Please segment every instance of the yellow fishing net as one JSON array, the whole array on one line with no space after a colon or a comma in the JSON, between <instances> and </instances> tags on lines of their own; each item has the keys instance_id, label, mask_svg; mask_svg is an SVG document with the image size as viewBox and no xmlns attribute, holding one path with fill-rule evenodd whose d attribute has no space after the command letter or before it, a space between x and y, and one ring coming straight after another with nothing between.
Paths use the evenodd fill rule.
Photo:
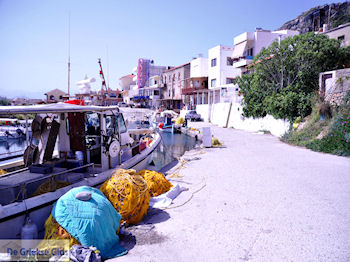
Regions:
<instances>
[{"instance_id":1,"label":"yellow fishing net","mask_svg":"<svg viewBox=\"0 0 350 262\"><path fill-rule=\"evenodd\" d=\"M183 124L184 122L184 118L182 117L178 117L175 122L175 124L179 125L177 124Z\"/></svg>"},{"instance_id":2,"label":"yellow fishing net","mask_svg":"<svg viewBox=\"0 0 350 262\"><path fill-rule=\"evenodd\" d=\"M73 237L62 227L59 224L53 217L50 213L50 217L46 220L45 225L45 234L44 239L54 239L52 240L59 239L68 239L69 241L69 248L76 244L79 245L81 244ZM41 245L40 247L41 249L45 249L45 247Z\"/></svg>"},{"instance_id":3,"label":"yellow fishing net","mask_svg":"<svg viewBox=\"0 0 350 262\"><path fill-rule=\"evenodd\" d=\"M112 204L116 210L122 217L121 222L126 222L130 224L135 224L139 223L147 212L149 205L150 194L149 193L147 183L141 175L137 174L135 170L131 169L127 170L123 169L117 169L112 175L112 177L103 184L100 189L107 198Z\"/></svg>"},{"instance_id":4,"label":"yellow fishing net","mask_svg":"<svg viewBox=\"0 0 350 262\"><path fill-rule=\"evenodd\" d=\"M0 176L8 173L6 172L8 171L6 171L2 169L0 169Z\"/></svg>"},{"instance_id":5,"label":"yellow fishing net","mask_svg":"<svg viewBox=\"0 0 350 262\"><path fill-rule=\"evenodd\" d=\"M217 138L213 137L212 138L212 146L215 147L219 147L223 145Z\"/></svg>"},{"instance_id":6,"label":"yellow fishing net","mask_svg":"<svg viewBox=\"0 0 350 262\"><path fill-rule=\"evenodd\" d=\"M172 185L165 177L162 173L159 173L155 171L146 170L142 170L136 173L140 175L146 180L151 196L157 196L166 192L169 191L172 186Z\"/></svg>"}]
</instances>

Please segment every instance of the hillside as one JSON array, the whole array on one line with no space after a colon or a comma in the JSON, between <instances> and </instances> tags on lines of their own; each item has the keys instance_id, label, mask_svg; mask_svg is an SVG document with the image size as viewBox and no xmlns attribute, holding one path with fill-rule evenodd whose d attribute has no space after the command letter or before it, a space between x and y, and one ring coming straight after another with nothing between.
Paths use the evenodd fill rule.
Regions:
<instances>
[{"instance_id":1,"label":"hillside","mask_svg":"<svg viewBox=\"0 0 350 262\"><path fill-rule=\"evenodd\" d=\"M313 31L319 31L320 28L322 28L323 24L328 24L330 29L346 23L350 22L350 2L346 2L329 4L324 5L315 7L303 13L295 19L287 22L280 27L279 30L283 29L296 30L300 31L301 33L305 33Z\"/></svg>"}]
</instances>

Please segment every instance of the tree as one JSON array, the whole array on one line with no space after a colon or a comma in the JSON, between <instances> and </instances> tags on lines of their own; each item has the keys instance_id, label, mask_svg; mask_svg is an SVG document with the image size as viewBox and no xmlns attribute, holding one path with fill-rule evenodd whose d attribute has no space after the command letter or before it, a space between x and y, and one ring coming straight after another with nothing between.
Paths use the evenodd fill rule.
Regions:
<instances>
[{"instance_id":1,"label":"tree","mask_svg":"<svg viewBox=\"0 0 350 262\"><path fill-rule=\"evenodd\" d=\"M259 54L255 57L250 74L244 75L236 80L240 88L240 93L243 94L243 111L245 116L250 117L263 117L267 114L271 114L276 118L286 118L291 121L299 116L307 116L311 111L311 98L318 89L318 78L320 72L344 68L345 64L350 61L350 48L341 48L339 40L329 39L324 35L310 33L287 38L281 42L275 41L267 48L263 48Z\"/></svg>"},{"instance_id":2,"label":"tree","mask_svg":"<svg viewBox=\"0 0 350 262\"><path fill-rule=\"evenodd\" d=\"M5 97L0 97L0 106L4 106L11 105L11 101Z\"/></svg>"}]
</instances>

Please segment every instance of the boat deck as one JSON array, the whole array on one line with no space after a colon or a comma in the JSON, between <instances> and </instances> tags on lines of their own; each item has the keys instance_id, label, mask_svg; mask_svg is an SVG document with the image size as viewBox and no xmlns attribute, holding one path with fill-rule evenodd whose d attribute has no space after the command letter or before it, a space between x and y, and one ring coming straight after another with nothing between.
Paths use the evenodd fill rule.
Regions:
<instances>
[{"instance_id":1,"label":"boat deck","mask_svg":"<svg viewBox=\"0 0 350 262\"><path fill-rule=\"evenodd\" d=\"M72 184L81 180L86 177L87 173L82 170L77 170L70 172L66 168L54 167L52 173L46 174L35 173L31 173L30 170L24 170L15 174L7 175L0 177L0 204L5 205L31 197L35 192L42 184L47 182L53 178L57 181L62 181L72 183ZM77 172L82 171L84 172Z\"/></svg>"}]
</instances>

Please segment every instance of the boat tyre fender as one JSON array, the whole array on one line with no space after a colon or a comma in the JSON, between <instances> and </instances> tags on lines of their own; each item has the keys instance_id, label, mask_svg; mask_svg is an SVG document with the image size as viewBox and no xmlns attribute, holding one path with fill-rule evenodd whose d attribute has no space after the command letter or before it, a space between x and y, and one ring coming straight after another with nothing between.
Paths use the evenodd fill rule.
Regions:
<instances>
[{"instance_id":1,"label":"boat tyre fender","mask_svg":"<svg viewBox=\"0 0 350 262\"><path fill-rule=\"evenodd\" d=\"M113 157L113 158L118 156L120 149L120 144L118 140L114 139L109 145L108 150L110 156Z\"/></svg>"},{"instance_id":2,"label":"boat tyre fender","mask_svg":"<svg viewBox=\"0 0 350 262\"><path fill-rule=\"evenodd\" d=\"M38 147L32 144L26 148L24 152L23 159L25 167L27 167L34 163L35 163L38 153Z\"/></svg>"}]
</instances>

